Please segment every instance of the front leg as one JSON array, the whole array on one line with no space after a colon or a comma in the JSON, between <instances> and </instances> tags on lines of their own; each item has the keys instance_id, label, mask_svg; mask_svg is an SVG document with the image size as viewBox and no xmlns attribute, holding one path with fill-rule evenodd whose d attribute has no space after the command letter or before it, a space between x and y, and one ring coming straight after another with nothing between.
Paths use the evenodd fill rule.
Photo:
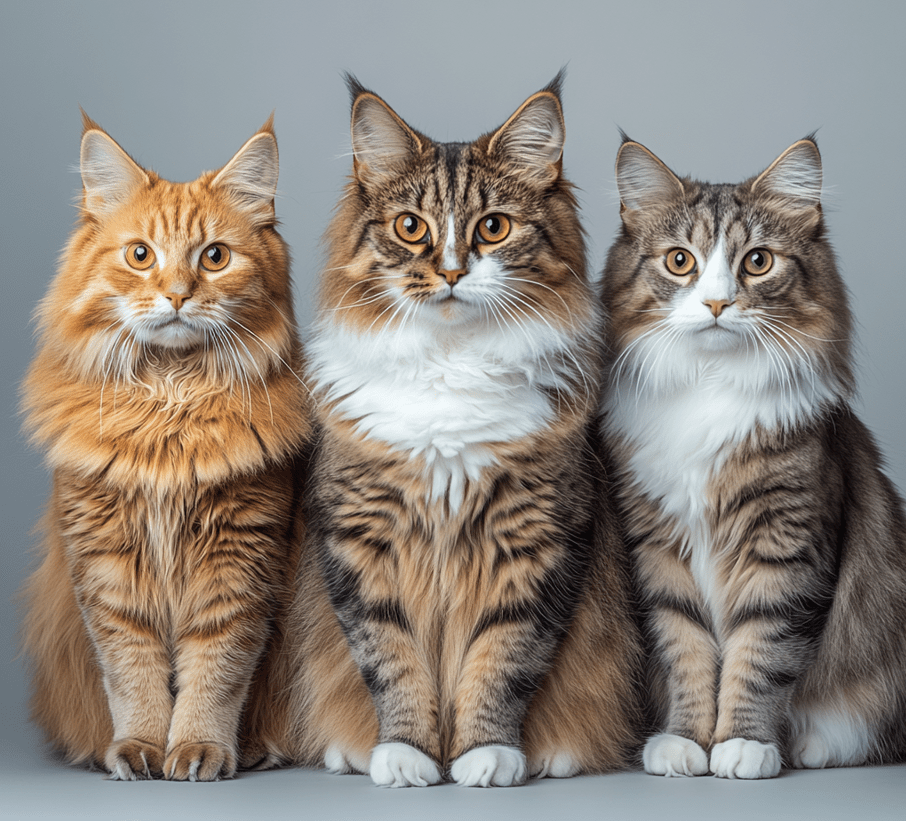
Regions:
<instances>
[{"instance_id":1,"label":"front leg","mask_svg":"<svg viewBox=\"0 0 906 821\"><path fill-rule=\"evenodd\" d=\"M666 721L664 732L649 739L643 751L643 764L647 773L669 776L688 776L705 775L708 771L707 749L711 741L717 715L716 692L719 664L718 647L711 628L711 621L687 564L679 555L679 548L671 540L659 541L652 537L642 542L636 549L636 565L641 587L648 602L647 625L654 639L656 660L666 671L667 703L663 705Z\"/></svg>"},{"instance_id":2,"label":"front leg","mask_svg":"<svg viewBox=\"0 0 906 821\"><path fill-rule=\"evenodd\" d=\"M371 754L369 771L376 785L393 787L425 786L442 781L439 764L441 757L438 723L439 709L436 679L426 652L419 641L407 607L399 593L398 562L393 543L369 527L367 516L362 515L355 526L337 520L323 550L321 566L332 605L348 642L352 656L370 692L378 720L378 743ZM331 756L336 759L343 751L330 747Z\"/></svg>"},{"instance_id":3,"label":"front leg","mask_svg":"<svg viewBox=\"0 0 906 821\"><path fill-rule=\"evenodd\" d=\"M161 775L173 701L169 686L171 669L163 613L159 608L160 588L146 557L118 514L123 504L117 494L94 484L74 482L61 483L59 504L61 533L67 545L67 555L76 599L96 653L113 725L113 735L103 762L115 780L133 780Z\"/></svg>"},{"instance_id":4,"label":"front leg","mask_svg":"<svg viewBox=\"0 0 906 821\"><path fill-rule=\"evenodd\" d=\"M174 780L207 781L232 777L237 767L237 730L250 683L268 636L272 602L278 583L274 576L285 563L286 550L279 511L284 509L281 492L265 493L250 485L234 487L203 500L196 512L199 521L210 523L195 543L192 562L187 561L183 594L175 618L174 630L176 699L169 731L164 776Z\"/></svg>"},{"instance_id":5,"label":"front leg","mask_svg":"<svg viewBox=\"0 0 906 821\"><path fill-rule=\"evenodd\" d=\"M755 779L777 776L781 767L780 738L796 681L814 659L830 607L835 573L830 545L821 544L822 522L808 520L808 514L817 507L789 503L785 509L751 514L750 537L728 576L728 602L718 704L718 717L710 763L711 771L721 777Z\"/></svg>"}]
</instances>

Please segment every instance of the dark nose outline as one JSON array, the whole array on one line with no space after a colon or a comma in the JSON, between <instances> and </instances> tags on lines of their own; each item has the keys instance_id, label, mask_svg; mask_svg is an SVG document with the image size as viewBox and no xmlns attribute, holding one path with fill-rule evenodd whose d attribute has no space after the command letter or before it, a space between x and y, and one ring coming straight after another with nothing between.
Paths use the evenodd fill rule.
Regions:
<instances>
[{"instance_id":1,"label":"dark nose outline","mask_svg":"<svg viewBox=\"0 0 906 821\"><path fill-rule=\"evenodd\" d=\"M467 269L438 269L438 275L444 278L451 287L455 285L461 278L467 274Z\"/></svg>"},{"instance_id":2,"label":"dark nose outline","mask_svg":"<svg viewBox=\"0 0 906 821\"><path fill-rule=\"evenodd\" d=\"M715 318L719 317L725 308L735 303L734 301L721 299L707 299L702 301L711 311Z\"/></svg>"}]
</instances>

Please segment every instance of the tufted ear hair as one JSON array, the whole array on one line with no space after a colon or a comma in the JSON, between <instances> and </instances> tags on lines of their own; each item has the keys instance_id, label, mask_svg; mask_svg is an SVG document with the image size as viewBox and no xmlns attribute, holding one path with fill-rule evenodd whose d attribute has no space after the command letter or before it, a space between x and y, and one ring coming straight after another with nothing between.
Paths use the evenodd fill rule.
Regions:
<instances>
[{"instance_id":1,"label":"tufted ear hair","mask_svg":"<svg viewBox=\"0 0 906 821\"><path fill-rule=\"evenodd\" d=\"M351 136L354 159L354 172L358 179L370 175L384 176L393 173L409 158L422 150L422 140L383 99L360 84L356 78L347 73L346 80L352 99L351 122Z\"/></svg>"},{"instance_id":2,"label":"tufted ear hair","mask_svg":"<svg viewBox=\"0 0 906 821\"><path fill-rule=\"evenodd\" d=\"M656 206L681 196L684 190L682 182L663 162L644 146L629 139L624 133L624 141L619 150L615 165L616 179L621 201L621 214L626 218L626 212L633 212Z\"/></svg>"},{"instance_id":3,"label":"tufted ear hair","mask_svg":"<svg viewBox=\"0 0 906 821\"><path fill-rule=\"evenodd\" d=\"M239 208L265 220L272 219L275 213L274 202L277 186L279 167L277 143L273 128L273 113L265 123L237 152L233 157L216 175L211 182L212 187L220 187L228 191L234 204Z\"/></svg>"},{"instance_id":4,"label":"tufted ear hair","mask_svg":"<svg viewBox=\"0 0 906 821\"><path fill-rule=\"evenodd\" d=\"M488 147L488 154L504 154L531 178L543 183L553 182L561 173L563 148L565 140L565 125L560 97L564 73L562 69L548 86L527 99L505 123L492 134Z\"/></svg>"},{"instance_id":5,"label":"tufted ear hair","mask_svg":"<svg viewBox=\"0 0 906 821\"><path fill-rule=\"evenodd\" d=\"M787 149L759 176L755 180L752 186L753 193L775 197L784 201L786 205L795 208L818 208L820 204L823 172L820 155L814 138L810 136L795 143Z\"/></svg>"},{"instance_id":6,"label":"tufted ear hair","mask_svg":"<svg viewBox=\"0 0 906 821\"><path fill-rule=\"evenodd\" d=\"M128 200L137 188L150 182L147 173L96 123L82 109L83 131L80 150L80 170L83 187L83 204L86 211L97 216L111 212Z\"/></svg>"}]
</instances>

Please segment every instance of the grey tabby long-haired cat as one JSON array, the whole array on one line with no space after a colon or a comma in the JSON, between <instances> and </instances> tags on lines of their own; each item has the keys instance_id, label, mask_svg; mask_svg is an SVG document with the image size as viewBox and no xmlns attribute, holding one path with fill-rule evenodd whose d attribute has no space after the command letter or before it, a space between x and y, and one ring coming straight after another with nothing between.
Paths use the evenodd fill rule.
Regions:
<instances>
[{"instance_id":1,"label":"grey tabby long-haired cat","mask_svg":"<svg viewBox=\"0 0 906 821\"><path fill-rule=\"evenodd\" d=\"M843 766L901 758L906 750L906 527L902 501L885 475L872 437L852 412L851 316L826 232L820 202L822 171L817 144L808 138L793 144L763 173L738 185L712 185L679 178L642 145L626 140L616 162L623 229L608 257L603 284L613 376L605 402L605 434L614 450L638 580L647 603L647 622L659 670L662 733L647 741L644 768L653 774L763 778L777 775L783 761L795 767Z\"/></svg>"}]
</instances>

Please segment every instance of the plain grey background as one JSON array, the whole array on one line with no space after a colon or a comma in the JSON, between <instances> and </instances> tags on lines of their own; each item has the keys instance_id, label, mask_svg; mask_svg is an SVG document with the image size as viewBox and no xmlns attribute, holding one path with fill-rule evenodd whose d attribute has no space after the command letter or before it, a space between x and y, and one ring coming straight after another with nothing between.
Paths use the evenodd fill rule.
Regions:
<instances>
[{"instance_id":1,"label":"plain grey background","mask_svg":"<svg viewBox=\"0 0 906 821\"><path fill-rule=\"evenodd\" d=\"M376 790L365 778L296 771L248 775L217 785L111 783L98 774L66 768L48 757L25 717L26 680L16 653L17 618L12 598L34 560L31 532L47 494L48 476L19 433L16 391L33 350L31 312L45 290L75 216L81 105L140 162L172 180L186 180L226 162L274 109L281 156L279 216L294 252L298 313L305 328L321 254L318 242L350 167L347 94L340 75L346 69L387 99L405 119L437 140L466 140L495 127L565 64L566 173L578 185L594 268L599 271L619 221L612 169L621 127L678 171L714 181L738 181L765 168L789 144L816 129L824 160L828 222L859 325L860 412L881 442L893 480L906 488L905 264L906 174L902 145L906 126L906 5L890 2L538 2L274 2L4 2L0 8L0 168L0 270L2 274L2 573L0 577L0 816L12 818L172 819L193 818L519 817L684 818L901 818L906 798L906 767L790 773L770 783L664 780L637 773L542 783L515 790Z\"/></svg>"}]
</instances>

